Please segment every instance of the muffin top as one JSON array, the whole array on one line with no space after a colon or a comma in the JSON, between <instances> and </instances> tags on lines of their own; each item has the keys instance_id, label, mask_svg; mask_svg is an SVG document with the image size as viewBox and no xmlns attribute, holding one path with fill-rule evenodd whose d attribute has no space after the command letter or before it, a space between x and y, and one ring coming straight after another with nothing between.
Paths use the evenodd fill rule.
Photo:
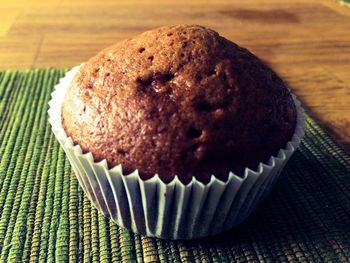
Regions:
<instances>
[{"instance_id":1,"label":"muffin top","mask_svg":"<svg viewBox=\"0 0 350 263\"><path fill-rule=\"evenodd\" d=\"M212 174L222 180L226 180L230 170L241 176L245 167L256 169L258 162L265 162L283 148L293 135L296 123L296 109L290 93L280 78L267 66L249 51L222 37L213 30L198 25L178 25L158 28L118 43L101 51L82 66L67 91L62 106L62 122L68 136L86 152L91 152L96 161L106 159L109 167L122 164L124 175L138 169L142 179L148 179L157 173L164 182L170 182L176 174L185 185L195 177L206 184Z\"/></svg>"}]
</instances>

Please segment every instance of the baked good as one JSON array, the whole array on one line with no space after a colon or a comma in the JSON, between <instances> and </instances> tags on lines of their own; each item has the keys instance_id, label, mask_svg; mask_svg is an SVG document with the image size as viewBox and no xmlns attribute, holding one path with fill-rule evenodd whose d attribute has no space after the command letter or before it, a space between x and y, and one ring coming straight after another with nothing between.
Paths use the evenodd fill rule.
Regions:
<instances>
[{"instance_id":1,"label":"baked good","mask_svg":"<svg viewBox=\"0 0 350 263\"><path fill-rule=\"evenodd\" d=\"M296 123L296 109L290 93L280 78L268 66L247 50L220 36L213 30L195 25L178 25L155 29L119 43L103 50L82 66L67 91L62 106L62 122L67 135L86 152L91 152L96 161L106 159L110 168L121 163L125 174L138 169L142 179L148 179L157 173L164 182L170 182L176 174L185 185L192 180L193 176L204 183L208 182L212 174L222 180L226 180L230 170L241 176L246 166L254 170L259 162L265 162L283 148L293 135Z\"/></svg>"}]
</instances>

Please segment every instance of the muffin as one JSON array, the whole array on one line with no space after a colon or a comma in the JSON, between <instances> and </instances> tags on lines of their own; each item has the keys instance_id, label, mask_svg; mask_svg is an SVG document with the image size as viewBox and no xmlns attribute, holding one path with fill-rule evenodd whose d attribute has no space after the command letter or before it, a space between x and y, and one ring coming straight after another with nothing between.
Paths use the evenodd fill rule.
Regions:
<instances>
[{"instance_id":1,"label":"muffin","mask_svg":"<svg viewBox=\"0 0 350 263\"><path fill-rule=\"evenodd\" d=\"M260 162L265 162L283 148L293 135L296 124L296 109L291 95L281 79L259 59L247 50L220 36L215 31L196 25L180 25L160 28L146 32L134 38L128 39L103 50L84 64L76 75L65 96L62 107L62 116L63 126L68 136L86 152L91 152L96 161L106 159L110 168L121 164L125 173L130 173L137 168L142 179L146 180L157 174L166 183L172 181L175 175L185 184L189 183L193 176L203 183L208 183L212 174L222 181L226 181L230 170L241 177L245 168L255 169Z\"/></svg>"},{"instance_id":2,"label":"muffin","mask_svg":"<svg viewBox=\"0 0 350 263\"><path fill-rule=\"evenodd\" d=\"M143 235L171 239L192 239L218 234L239 224L257 208L269 192L284 166L300 144L304 128L303 110L299 102L274 72L249 51L225 39L212 30L199 26L178 25L158 28L119 43L102 51L85 63L70 70L56 86L49 104L49 118L54 134L66 153L81 187L96 208L119 225Z\"/></svg>"}]
</instances>

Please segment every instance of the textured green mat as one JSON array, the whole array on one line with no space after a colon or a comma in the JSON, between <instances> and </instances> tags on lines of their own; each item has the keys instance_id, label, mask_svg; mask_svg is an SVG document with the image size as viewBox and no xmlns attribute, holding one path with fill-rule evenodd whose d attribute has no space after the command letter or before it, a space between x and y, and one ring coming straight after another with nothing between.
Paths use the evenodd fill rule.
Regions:
<instances>
[{"instance_id":1,"label":"textured green mat","mask_svg":"<svg viewBox=\"0 0 350 263\"><path fill-rule=\"evenodd\" d=\"M96 211L84 196L65 156L51 132L47 117L48 102L53 86L64 73L64 70L50 69L46 70L12 71L0 72L0 254L0 261L5 262L70 261L99 262L167 261L174 262L220 262L224 261L251 262L324 262L347 262L350 258L350 159L313 120L309 118L305 139L299 151L295 153L272 192L258 211L239 227L218 237L186 242L175 242L138 236L120 228Z\"/></svg>"}]
</instances>

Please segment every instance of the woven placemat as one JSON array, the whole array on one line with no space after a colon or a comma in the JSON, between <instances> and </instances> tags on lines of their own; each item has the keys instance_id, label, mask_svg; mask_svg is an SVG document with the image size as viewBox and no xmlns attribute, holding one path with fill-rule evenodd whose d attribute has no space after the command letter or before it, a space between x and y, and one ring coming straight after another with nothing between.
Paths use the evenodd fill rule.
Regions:
<instances>
[{"instance_id":1,"label":"woven placemat","mask_svg":"<svg viewBox=\"0 0 350 263\"><path fill-rule=\"evenodd\" d=\"M306 135L300 148L291 159L271 193L261 207L240 226L220 236L200 240L186 241L170 241L139 236L119 227L94 209L81 190L64 153L55 139L47 119L48 100L54 85L66 70L49 69L45 70L7 71L0 73L0 251L0 262L42 262L51 261L66 262L131 262L135 261L156 262L248 262L348 262L350 258L350 159L312 119L308 116Z\"/></svg>"}]
</instances>

